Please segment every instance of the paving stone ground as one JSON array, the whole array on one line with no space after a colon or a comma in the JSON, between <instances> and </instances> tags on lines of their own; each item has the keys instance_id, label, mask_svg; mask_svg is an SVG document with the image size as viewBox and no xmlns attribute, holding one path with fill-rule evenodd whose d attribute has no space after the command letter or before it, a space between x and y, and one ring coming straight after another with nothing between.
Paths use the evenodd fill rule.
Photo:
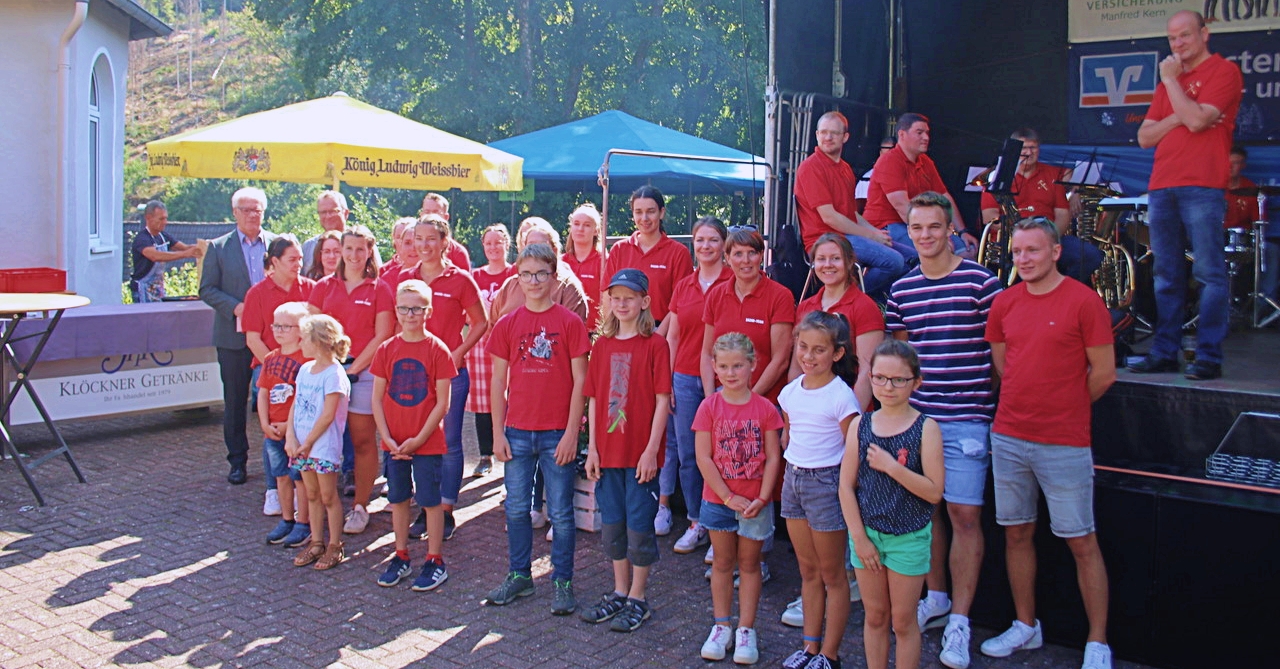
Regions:
<instances>
[{"instance_id":1,"label":"paving stone ground","mask_svg":"<svg viewBox=\"0 0 1280 669\"><path fill-rule=\"evenodd\" d=\"M444 545L450 579L434 593L413 593L405 583L389 590L375 585L391 547L390 513L376 513L367 532L347 540L349 561L326 573L291 566L292 551L264 544L264 537L277 520L261 515L263 481L257 445L252 449L248 485L228 486L219 410L210 412L164 413L64 424L62 428L89 483L78 485L62 460L49 461L35 473L49 505L38 508L11 461L0 462L0 667L158 666L379 667L706 667L697 654L712 621L701 553L677 556L670 549L683 526L659 541L663 553L650 582L654 617L634 634L620 634L570 618L550 616L549 545L535 532L536 595L498 609L481 605L482 596L503 578L506 562L502 479L497 475L464 481L457 538ZM759 624L761 667L775 667L799 645L799 631L780 625L778 615L798 593L799 581L789 547L781 541L769 559L775 579L764 587ZM590 602L613 586L597 535L578 532L575 584L580 602ZM975 642L973 667L1079 667L1080 650L1052 646L999 661L979 656ZM854 603L842 651L846 667L865 667L861 644L862 608ZM32 426L17 428L15 438L23 451L36 456L51 447L47 432ZM940 631L926 633L923 666L936 668ZM467 473L477 457L474 437L467 439ZM412 546L415 567L421 562L425 544ZM985 639L995 631L976 628L975 640Z\"/></svg>"}]
</instances>

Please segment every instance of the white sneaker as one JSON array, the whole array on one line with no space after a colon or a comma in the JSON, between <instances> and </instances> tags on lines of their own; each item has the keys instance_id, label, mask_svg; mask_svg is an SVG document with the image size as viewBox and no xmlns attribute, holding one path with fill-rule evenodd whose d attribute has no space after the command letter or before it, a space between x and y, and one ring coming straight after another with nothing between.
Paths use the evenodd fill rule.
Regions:
<instances>
[{"instance_id":1,"label":"white sneaker","mask_svg":"<svg viewBox=\"0 0 1280 669\"><path fill-rule=\"evenodd\" d=\"M935 628L944 627L947 623L951 608L949 599L945 606L937 604L932 597L927 596L918 602L917 611L917 621L921 632Z\"/></svg>"},{"instance_id":2,"label":"white sneaker","mask_svg":"<svg viewBox=\"0 0 1280 669\"><path fill-rule=\"evenodd\" d=\"M850 580L850 602L860 602L862 598L860 591L860 587L856 579Z\"/></svg>"},{"instance_id":3,"label":"white sneaker","mask_svg":"<svg viewBox=\"0 0 1280 669\"><path fill-rule=\"evenodd\" d=\"M762 586L771 580L771 573L767 563L765 562L760 562L761 576L761 584ZM740 573L735 568L734 585L735 589L740 587Z\"/></svg>"},{"instance_id":4,"label":"white sneaker","mask_svg":"<svg viewBox=\"0 0 1280 669\"><path fill-rule=\"evenodd\" d=\"M1082 669L1112 669L1112 654L1109 645L1099 642L1088 642L1085 647L1084 657Z\"/></svg>"},{"instance_id":5,"label":"white sneaker","mask_svg":"<svg viewBox=\"0 0 1280 669\"><path fill-rule=\"evenodd\" d=\"M753 628L738 627L735 636L735 651L733 657L734 662L738 664L753 664L757 662L759 657L756 634Z\"/></svg>"},{"instance_id":6,"label":"white sneaker","mask_svg":"<svg viewBox=\"0 0 1280 669\"><path fill-rule=\"evenodd\" d=\"M942 649L939 656L940 663L951 669L967 669L970 664L970 654L969 647L971 635L970 628L966 625L953 623L946 626L943 633L942 642Z\"/></svg>"},{"instance_id":7,"label":"white sneaker","mask_svg":"<svg viewBox=\"0 0 1280 669\"><path fill-rule=\"evenodd\" d=\"M711 565L714 563L714 546L709 546L704 556L703 560L704 564Z\"/></svg>"},{"instance_id":8,"label":"white sneaker","mask_svg":"<svg viewBox=\"0 0 1280 669\"><path fill-rule=\"evenodd\" d=\"M554 537L554 528L549 526L545 535L545 541L552 542Z\"/></svg>"},{"instance_id":9,"label":"white sneaker","mask_svg":"<svg viewBox=\"0 0 1280 669\"><path fill-rule=\"evenodd\" d=\"M725 625L715 624L701 649L701 657L706 660L714 661L723 660L726 656L726 651L732 640L732 630Z\"/></svg>"},{"instance_id":10,"label":"white sneaker","mask_svg":"<svg viewBox=\"0 0 1280 669\"><path fill-rule=\"evenodd\" d=\"M802 628L804 624L803 604L802 598L798 598L788 604L781 617L781 623L788 626L798 628Z\"/></svg>"},{"instance_id":11,"label":"white sneaker","mask_svg":"<svg viewBox=\"0 0 1280 669\"><path fill-rule=\"evenodd\" d=\"M1010 628L1003 633L985 641L981 644L980 649L983 654L991 657L1000 658L1006 657L1017 651L1037 649L1043 645L1041 622L1037 619L1033 628L1019 621L1015 620Z\"/></svg>"},{"instance_id":12,"label":"white sneaker","mask_svg":"<svg viewBox=\"0 0 1280 669\"><path fill-rule=\"evenodd\" d=\"M543 510L531 510L530 515L533 530L534 529L540 529L548 525L548 515Z\"/></svg>"},{"instance_id":13,"label":"white sneaker","mask_svg":"<svg viewBox=\"0 0 1280 669\"><path fill-rule=\"evenodd\" d=\"M365 507L356 504L346 516L343 531L346 534L360 534L366 529L369 521L369 515Z\"/></svg>"},{"instance_id":14,"label":"white sneaker","mask_svg":"<svg viewBox=\"0 0 1280 669\"><path fill-rule=\"evenodd\" d=\"M670 508L660 504L654 521L655 533L658 536L665 536L669 535L672 529L672 514Z\"/></svg>"},{"instance_id":15,"label":"white sneaker","mask_svg":"<svg viewBox=\"0 0 1280 669\"><path fill-rule=\"evenodd\" d=\"M265 494L263 510L263 515L268 516L277 516L282 515L282 513L277 490L267 490Z\"/></svg>"},{"instance_id":16,"label":"white sneaker","mask_svg":"<svg viewBox=\"0 0 1280 669\"><path fill-rule=\"evenodd\" d=\"M700 547L709 544L709 539L708 532L699 523L694 522L676 542L674 546L674 551L679 554L688 554Z\"/></svg>"}]
</instances>

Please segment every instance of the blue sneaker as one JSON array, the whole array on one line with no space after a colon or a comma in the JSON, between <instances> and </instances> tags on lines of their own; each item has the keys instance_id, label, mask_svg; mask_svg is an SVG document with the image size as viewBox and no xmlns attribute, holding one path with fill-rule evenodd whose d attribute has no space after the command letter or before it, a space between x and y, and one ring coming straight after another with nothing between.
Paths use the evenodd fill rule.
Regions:
<instances>
[{"instance_id":1,"label":"blue sneaker","mask_svg":"<svg viewBox=\"0 0 1280 669\"><path fill-rule=\"evenodd\" d=\"M384 587L392 587L396 585L411 572L411 567L409 562L401 559L397 556L393 555L392 559L384 573L377 580L378 585Z\"/></svg>"},{"instance_id":2,"label":"blue sneaker","mask_svg":"<svg viewBox=\"0 0 1280 669\"><path fill-rule=\"evenodd\" d=\"M415 580L411 587L412 590L418 592L430 591L440 586L443 582L447 580L448 575L444 565L433 560L429 560L424 565L420 574Z\"/></svg>"},{"instance_id":3,"label":"blue sneaker","mask_svg":"<svg viewBox=\"0 0 1280 669\"><path fill-rule=\"evenodd\" d=\"M296 523L293 521L288 521L281 519L274 529L268 534L266 540L268 544L277 545L283 542L288 535L294 530Z\"/></svg>"},{"instance_id":4,"label":"blue sneaker","mask_svg":"<svg viewBox=\"0 0 1280 669\"><path fill-rule=\"evenodd\" d=\"M309 524L300 522L296 522L290 532L283 539L281 543L287 548L293 548L300 547L308 543L311 537L311 530Z\"/></svg>"}]
</instances>

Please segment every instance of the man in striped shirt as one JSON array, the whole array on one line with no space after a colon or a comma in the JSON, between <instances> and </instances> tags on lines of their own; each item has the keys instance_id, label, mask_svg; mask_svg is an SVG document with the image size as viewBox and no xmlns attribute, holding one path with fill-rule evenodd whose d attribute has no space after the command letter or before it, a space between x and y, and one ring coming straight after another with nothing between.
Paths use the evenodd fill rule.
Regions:
<instances>
[{"instance_id":1,"label":"man in striped shirt","mask_svg":"<svg viewBox=\"0 0 1280 669\"><path fill-rule=\"evenodd\" d=\"M988 312L1002 284L987 268L954 254L950 240L952 205L946 196L931 191L919 194L909 202L907 229L921 263L891 286L885 317L887 329L898 339L909 341L919 352L923 379L910 404L939 423L943 435L946 472L944 496L953 531L950 547L942 527L941 506L935 511L931 569L927 578L928 594L918 605L918 620L921 630L945 625L940 662L954 669L968 668L970 631L967 617L974 597L984 549L980 515L989 463L989 432L995 409L990 345L984 339ZM949 552L953 600L946 593L946 564Z\"/></svg>"}]
</instances>

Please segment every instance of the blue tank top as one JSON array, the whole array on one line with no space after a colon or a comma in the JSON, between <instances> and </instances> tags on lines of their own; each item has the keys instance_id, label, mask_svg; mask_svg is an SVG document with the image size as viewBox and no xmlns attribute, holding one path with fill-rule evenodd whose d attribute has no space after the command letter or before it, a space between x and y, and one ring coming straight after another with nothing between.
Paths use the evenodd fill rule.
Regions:
<instances>
[{"instance_id":1,"label":"blue tank top","mask_svg":"<svg viewBox=\"0 0 1280 669\"><path fill-rule=\"evenodd\" d=\"M913 494L885 473L872 469L867 463L868 446L873 442L896 457L911 471L922 475L921 448L923 427L926 416L921 414L908 429L898 434L886 437L874 435L871 429L873 412L863 415L858 428L858 448L859 464L856 493L864 525L883 533L894 535L902 535L922 529L930 522L935 506Z\"/></svg>"}]
</instances>

